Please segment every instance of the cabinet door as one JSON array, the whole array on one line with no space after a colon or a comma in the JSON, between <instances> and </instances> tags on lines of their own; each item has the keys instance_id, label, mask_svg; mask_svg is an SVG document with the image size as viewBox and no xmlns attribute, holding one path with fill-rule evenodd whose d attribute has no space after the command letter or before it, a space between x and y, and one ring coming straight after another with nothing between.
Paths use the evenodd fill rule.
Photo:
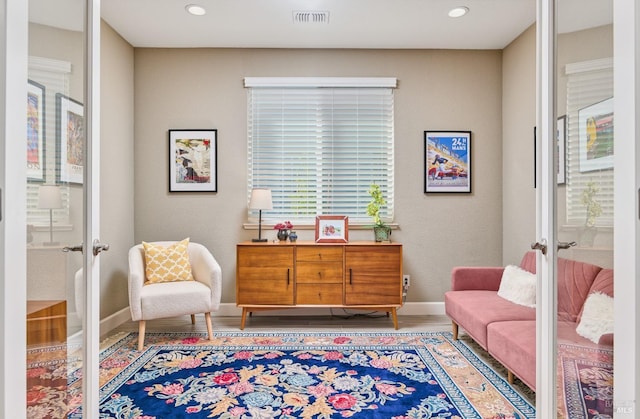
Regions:
<instances>
[{"instance_id":1,"label":"cabinet door","mask_svg":"<svg viewBox=\"0 0 640 419\"><path fill-rule=\"evenodd\" d=\"M345 276L345 305L386 305L402 303L402 246L389 246L373 245L371 246L349 246L345 249L346 253Z\"/></svg>"},{"instance_id":2,"label":"cabinet door","mask_svg":"<svg viewBox=\"0 0 640 419\"><path fill-rule=\"evenodd\" d=\"M265 305L292 305L294 301L294 294L293 247L289 246L238 246L237 253L236 298L236 304Z\"/></svg>"}]
</instances>

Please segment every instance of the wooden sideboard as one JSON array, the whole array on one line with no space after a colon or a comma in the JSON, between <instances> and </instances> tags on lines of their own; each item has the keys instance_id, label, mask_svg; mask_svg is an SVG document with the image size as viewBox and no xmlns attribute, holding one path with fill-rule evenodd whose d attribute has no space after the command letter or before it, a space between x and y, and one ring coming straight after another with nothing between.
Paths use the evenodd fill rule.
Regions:
<instances>
[{"instance_id":1,"label":"wooden sideboard","mask_svg":"<svg viewBox=\"0 0 640 419\"><path fill-rule=\"evenodd\" d=\"M294 243L288 242L244 242L237 245L236 287L236 304L243 309L240 329L244 329L247 313L258 311L302 307L336 307L382 311L392 315L394 327L398 330L397 311L402 305L402 245L398 243L382 243L370 241L343 243L321 243L299 241Z\"/></svg>"},{"instance_id":2,"label":"wooden sideboard","mask_svg":"<svg viewBox=\"0 0 640 419\"><path fill-rule=\"evenodd\" d=\"M37 345L57 343L62 343L66 342L67 336L67 306L65 300L27 300L27 345Z\"/></svg>"}]
</instances>

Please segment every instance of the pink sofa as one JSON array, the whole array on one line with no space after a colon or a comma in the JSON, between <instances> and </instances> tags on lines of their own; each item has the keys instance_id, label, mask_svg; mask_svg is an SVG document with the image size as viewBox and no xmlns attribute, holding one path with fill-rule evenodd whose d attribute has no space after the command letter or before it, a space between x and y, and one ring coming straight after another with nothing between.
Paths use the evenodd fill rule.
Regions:
<instances>
[{"instance_id":1,"label":"pink sofa","mask_svg":"<svg viewBox=\"0 0 640 419\"><path fill-rule=\"evenodd\" d=\"M535 308L515 304L497 295L504 267L459 267L452 269L451 290L445 293L445 313L452 319L454 339L458 339L458 328L462 327L468 335L497 360L508 369L508 381L512 383L514 374L534 391L536 383L536 335ZM558 263L558 342L586 346L613 345L613 335L602 336L598 345L579 335L576 331L582 312L583 305L589 295L594 292L600 292L613 297L613 270L582 262L559 258ZM535 252L531 251L525 254L520 264L522 269L535 273Z\"/></svg>"}]
</instances>

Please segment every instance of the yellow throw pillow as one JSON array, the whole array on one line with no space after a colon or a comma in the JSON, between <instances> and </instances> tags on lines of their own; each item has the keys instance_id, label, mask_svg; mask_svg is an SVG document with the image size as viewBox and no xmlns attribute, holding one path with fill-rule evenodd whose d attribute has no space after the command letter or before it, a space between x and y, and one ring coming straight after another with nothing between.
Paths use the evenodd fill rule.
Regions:
<instances>
[{"instance_id":1,"label":"yellow throw pillow","mask_svg":"<svg viewBox=\"0 0 640 419\"><path fill-rule=\"evenodd\" d=\"M187 250L189 242L189 237L168 247L142 242L145 252L145 273L146 279L145 284L168 282L194 280L191 271L191 267Z\"/></svg>"}]
</instances>

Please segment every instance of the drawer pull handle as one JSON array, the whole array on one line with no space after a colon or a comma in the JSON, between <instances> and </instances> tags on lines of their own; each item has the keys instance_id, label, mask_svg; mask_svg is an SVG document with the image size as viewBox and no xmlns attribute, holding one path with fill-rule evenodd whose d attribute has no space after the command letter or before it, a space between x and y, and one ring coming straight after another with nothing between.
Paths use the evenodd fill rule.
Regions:
<instances>
[{"instance_id":1,"label":"drawer pull handle","mask_svg":"<svg viewBox=\"0 0 640 419\"><path fill-rule=\"evenodd\" d=\"M319 270L318 275L321 279L322 275L321 270L320 272Z\"/></svg>"},{"instance_id":2,"label":"drawer pull handle","mask_svg":"<svg viewBox=\"0 0 640 419\"><path fill-rule=\"evenodd\" d=\"M287 285L291 284L290 283L290 268L288 268L287 271Z\"/></svg>"},{"instance_id":3,"label":"drawer pull handle","mask_svg":"<svg viewBox=\"0 0 640 419\"><path fill-rule=\"evenodd\" d=\"M349 271L349 282L351 286L352 283L352 268L350 268Z\"/></svg>"}]
</instances>

